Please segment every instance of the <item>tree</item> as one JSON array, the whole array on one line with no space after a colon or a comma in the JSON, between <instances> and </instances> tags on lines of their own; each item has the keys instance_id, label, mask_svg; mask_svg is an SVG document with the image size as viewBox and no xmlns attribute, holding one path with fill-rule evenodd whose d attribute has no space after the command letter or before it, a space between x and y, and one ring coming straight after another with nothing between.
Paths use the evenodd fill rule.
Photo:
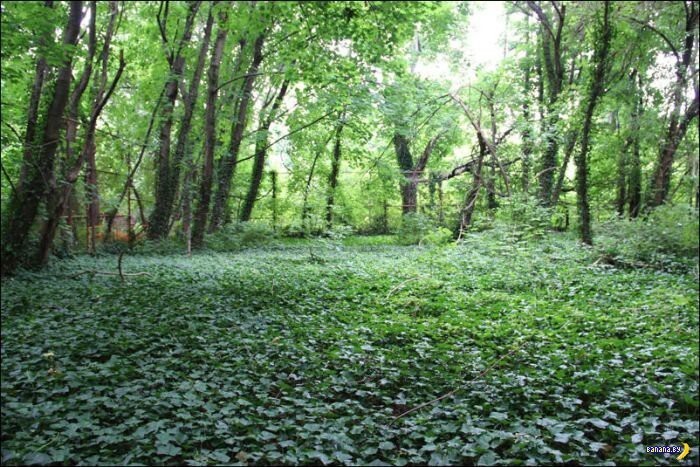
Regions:
<instances>
[{"instance_id":1,"label":"tree","mask_svg":"<svg viewBox=\"0 0 700 467\"><path fill-rule=\"evenodd\" d=\"M184 220L187 224L186 233L188 240L188 252L190 247L189 241L193 247L198 247L202 244L211 194L215 148L216 144L216 118L217 100L219 87L218 85L220 65L227 36L226 22L227 12L221 11L219 19L219 28L212 52L208 74L207 96L205 122L205 129L202 172L197 211L196 210L194 228L190 241L189 234L189 217Z\"/></svg>"},{"instance_id":2,"label":"tree","mask_svg":"<svg viewBox=\"0 0 700 467\"><path fill-rule=\"evenodd\" d=\"M589 83L588 93L583 122L583 127L581 139L581 148L576 158L576 183L577 205L579 217L579 225L581 241L587 244L592 244L592 240L590 208L588 196L588 155L593 115L597 102L604 92L606 72L612 34L612 27L610 23L610 2L606 1L603 6L603 13L602 24L597 26L592 64L594 68Z\"/></svg>"},{"instance_id":3,"label":"tree","mask_svg":"<svg viewBox=\"0 0 700 467\"><path fill-rule=\"evenodd\" d=\"M213 2L210 6L192 78L187 93L182 93L184 111L180 122L177 141L172 159L168 164L168 175L166 180L159 185L161 189L156 191L155 204L149 225L149 237L154 238L162 238L168 235L171 217L176 195L179 190L181 168L186 157L186 153L190 151L189 142L194 112L199 92L199 87L211 36L214 15L213 9L218 2Z\"/></svg>"},{"instance_id":4,"label":"tree","mask_svg":"<svg viewBox=\"0 0 700 467\"><path fill-rule=\"evenodd\" d=\"M53 90L48 94L49 106L45 113L39 117L38 102L43 91L45 71L43 56L38 58L36 66L35 83L33 87L31 103L27 113L27 125L26 138L30 138L35 132L38 117L43 119L41 137L30 145L27 141L20 180L10 201L2 244L2 264L0 271L2 276L12 273L20 264L25 253L24 249L29 232L35 220L40 203L50 189L44 177L53 173L56 151L59 144L63 113L68 102L72 75L73 51L78 38L82 16L82 1L75 1L70 3L68 18L63 34L64 56L57 73ZM45 40L48 44L51 39L48 35Z\"/></svg>"},{"instance_id":5,"label":"tree","mask_svg":"<svg viewBox=\"0 0 700 467\"><path fill-rule=\"evenodd\" d=\"M673 43L665 33L650 24L643 24L662 38L675 58L675 82L673 83L671 108L666 135L660 150L656 167L652 180L650 190L653 196L650 202L650 206L659 206L665 202L669 193L674 158L680 142L685 135L692 120L698 116L700 105L700 89L696 82L694 86L694 99L683 109L686 98L686 90L690 80L691 62L693 58L693 51L697 41L699 16L699 12L697 2L690 0L684 2L684 34L680 39L681 47Z\"/></svg>"},{"instance_id":6,"label":"tree","mask_svg":"<svg viewBox=\"0 0 700 467\"><path fill-rule=\"evenodd\" d=\"M95 232L99 211L99 203L97 199L97 169L95 161L96 146L95 139L98 119L117 86L126 65L122 51L119 58L119 66L108 89L107 87L108 67L112 37L116 31L116 23L118 11L117 2L109 3L109 17L107 29L100 57L102 70L95 80L95 90L91 105L90 117L85 128L83 145L78 156L74 158L72 146L75 138L77 120L77 109L82 95L92 74L92 61L94 57L96 45L96 30L97 2L91 2L91 14L89 50L84 71L70 98L70 108L69 115L74 118L67 121L66 142L66 157L62 164L65 171L61 176L61 181L57 183L55 174L50 174L50 190L46 195L48 217L42 228L38 250L34 263L41 266L47 262L60 220L67 208L70 201L73 188L84 165L86 169L86 179L89 193L86 219L91 231L91 248L95 250Z\"/></svg>"},{"instance_id":7,"label":"tree","mask_svg":"<svg viewBox=\"0 0 700 467\"><path fill-rule=\"evenodd\" d=\"M224 212L230 193L231 183L238 160L239 153L244 133L247 123L252 91L263 56L262 50L266 35L260 34L255 40L253 46L252 59L244 80L240 99L237 104L236 116L232 123L230 144L227 152L221 160L218 170L218 181L210 223L209 231L215 231L222 225L224 218Z\"/></svg>"},{"instance_id":8,"label":"tree","mask_svg":"<svg viewBox=\"0 0 700 467\"><path fill-rule=\"evenodd\" d=\"M546 104L542 106L547 109L546 124L545 122L546 145L543 155L539 179L540 189L539 196L542 203L547 206L551 205L551 200L553 188L554 172L556 170L558 145L556 130L557 115L555 110L558 100L563 88L564 79L563 54L563 33L566 20L566 6L561 2L551 1L553 13L549 14L535 1L527 1L527 7L533 12L539 23L539 38L541 46L541 52L547 86L548 98Z\"/></svg>"},{"instance_id":9,"label":"tree","mask_svg":"<svg viewBox=\"0 0 700 467\"><path fill-rule=\"evenodd\" d=\"M169 73L164 89L165 101L161 108L161 121L157 162L157 175L155 189L155 208L150 218L149 237L154 239L163 237L167 234L170 209L174 195L172 182L173 162L170 158L171 135L173 124L173 113L185 65L184 51L192 36L196 16L200 6L201 1L190 1L183 32L174 51L166 50L166 57L170 66ZM170 45L167 36L168 3L161 3L161 9L157 18L164 47ZM164 17L160 17L162 11Z\"/></svg>"},{"instance_id":10,"label":"tree","mask_svg":"<svg viewBox=\"0 0 700 467\"><path fill-rule=\"evenodd\" d=\"M275 97L270 110L265 115L265 105L261 114L261 122L259 127L255 146L253 172L252 170L250 185L241 211L240 220L246 222L250 220L257 198L264 171L264 166L268 148L268 133L272 122L275 118L289 87L290 82L289 79L284 79Z\"/></svg>"},{"instance_id":11,"label":"tree","mask_svg":"<svg viewBox=\"0 0 700 467\"><path fill-rule=\"evenodd\" d=\"M332 160L332 166L328 181L328 191L326 205L326 225L327 229L331 229L333 225L333 215L335 194L338 182L338 176L340 168L341 156L341 137L344 126L343 119L344 117L341 113L335 134L335 139Z\"/></svg>"}]
</instances>

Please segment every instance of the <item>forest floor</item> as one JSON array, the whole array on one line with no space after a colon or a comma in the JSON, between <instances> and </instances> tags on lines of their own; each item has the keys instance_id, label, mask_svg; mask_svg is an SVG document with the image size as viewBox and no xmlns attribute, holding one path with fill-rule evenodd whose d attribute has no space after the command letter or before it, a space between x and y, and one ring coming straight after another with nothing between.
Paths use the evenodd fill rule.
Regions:
<instances>
[{"instance_id":1,"label":"forest floor","mask_svg":"<svg viewBox=\"0 0 700 467\"><path fill-rule=\"evenodd\" d=\"M506 235L485 232L469 235L462 245L432 248L395 246L385 237L339 241L293 241L235 252L161 256L135 255L123 258L124 273L147 272L149 276L72 276L85 269L116 272L116 256L82 257L59 261L43 273L24 273L2 284L2 464L32 463L143 464L301 463L402 464L497 463L676 464L675 456L647 454L644 446L689 443L693 449L683 464L698 464L698 277L649 269L618 269L596 262L595 253L556 233L536 242L522 242ZM397 419L404 412L456 389L454 394Z\"/></svg>"}]
</instances>

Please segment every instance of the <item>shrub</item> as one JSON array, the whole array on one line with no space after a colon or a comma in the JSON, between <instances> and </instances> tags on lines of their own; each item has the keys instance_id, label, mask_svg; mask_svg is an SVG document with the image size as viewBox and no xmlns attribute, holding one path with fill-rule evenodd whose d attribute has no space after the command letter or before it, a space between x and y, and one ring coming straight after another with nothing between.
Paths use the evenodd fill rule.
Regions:
<instances>
[{"instance_id":1,"label":"shrub","mask_svg":"<svg viewBox=\"0 0 700 467\"><path fill-rule=\"evenodd\" d=\"M350 236L354 233L352 226L346 225L334 225L331 229L324 232L325 236L332 240L342 240Z\"/></svg>"},{"instance_id":2,"label":"shrub","mask_svg":"<svg viewBox=\"0 0 700 467\"><path fill-rule=\"evenodd\" d=\"M216 251L226 251L239 249L243 247L253 246L257 246L269 243L277 237L276 233L268 224L260 222L240 222L225 225L217 232L209 236L206 240L206 245L208 249Z\"/></svg>"},{"instance_id":3,"label":"shrub","mask_svg":"<svg viewBox=\"0 0 700 467\"><path fill-rule=\"evenodd\" d=\"M420 242L422 244L433 245L437 246L449 244L453 240L453 236L452 232L448 229L444 227L439 227L436 229L431 231L424 235Z\"/></svg>"},{"instance_id":4,"label":"shrub","mask_svg":"<svg viewBox=\"0 0 700 467\"><path fill-rule=\"evenodd\" d=\"M411 213L403 216L402 223L397 233L397 242L402 245L424 244L439 245L443 245L449 243L452 239L452 232L446 228L436 226L433 220L423 214L417 213Z\"/></svg>"},{"instance_id":5,"label":"shrub","mask_svg":"<svg viewBox=\"0 0 700 467\"><path fill-rule=\"evenodd\" d=\"M182 254L186 249L185 243L181 240L174 237L170 237L160 240L144 240L137 242L130 254L162 255L177 254ZM106 253L116 254L122 251L121 249L124 245L110 244L105 244L104 247Z\"/></svg>"},{"instance_id":6,"label":"shrub","mask_svg":"<svg viewBox=\"0 0 700 467\"><path fill-rule=\"evenodd\" d=\"M616 218L604 223L599 226L595 243L596 249L599 253L627 261L640 261L667 269L683 265L689 266L696 263L699 251L698 214L690 205L677 205L675 206L663 206L655 209L644 218L629 220Z\"/></svg>"},{"instance_id":7,"label":"shrub","mask_svg":"<svg viewBox=\"0 0 700 467\"><path fill-rule=\"evenodd\" d=\"M558 223L559 219L557 215L552 210L541 205L536 198L522 194L518 194L504 200L498 214L503 219L513 223L523 232L525 238L540 238L544 237L545 233L552 228L553 223Z\"/></svg>"},{"instance_id":8,"label":"shrub","mask_svg":"<svg viewBox=\"0 0 700 467\"><path fill-rule=\"evenodd\" d=\"M401 225L397 232L397 240L399 244L408 245L418 244L423 237L435 228L433 222L425 215L418 213L408 213L403 216Z\"/></svg>"}]
</instances>

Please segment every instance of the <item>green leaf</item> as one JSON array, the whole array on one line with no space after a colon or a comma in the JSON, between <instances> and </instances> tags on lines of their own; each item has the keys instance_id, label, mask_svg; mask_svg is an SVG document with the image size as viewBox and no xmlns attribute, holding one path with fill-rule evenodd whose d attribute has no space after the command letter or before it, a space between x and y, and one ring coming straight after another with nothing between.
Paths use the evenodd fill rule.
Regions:
<instances>
[{"instance_id":1,"label":"green leaf","mask_svg":"<svg viewBox=\"0 0 700 467\"><path fill-rule=\"evenodd\" d=\"M496 461L496 455L492 452L488 452L479 457L479 458L477 465L483 466L487 466L494 465Z\"/></svg>"},{"instance_id":2,"label":"green leaf","mask_svg":"<svg viewBox=\"0 0 700 467\"><path fill-rule=\"evenodd\" d=\"M181 452L181 448L169 443L164 444L156 444L156 453L159 454L169 456L175 456Z\"/></svg>"},{"instance_id":3,"label":"green leaf","mask_svg":"<svg viewBox=\"0 0 700 467\"><path fill-rule=\"evenodd\" d=\"M379 443L378 447L382 450L392 450L396 448L396 447L392 442L386 441L382 441L384 442Z\"/></svg>"},{"instance_id":4,"label":"green leaf","mask_svg":"<svg viewBox=\"0 0 700 467\"><path fill-rule=\"evenodd\" d=\"M607 422L599 418L593 418L588 420L588 422L598 428L603 429L607 428L610 424Z\"/></svg>"}]
</instances>

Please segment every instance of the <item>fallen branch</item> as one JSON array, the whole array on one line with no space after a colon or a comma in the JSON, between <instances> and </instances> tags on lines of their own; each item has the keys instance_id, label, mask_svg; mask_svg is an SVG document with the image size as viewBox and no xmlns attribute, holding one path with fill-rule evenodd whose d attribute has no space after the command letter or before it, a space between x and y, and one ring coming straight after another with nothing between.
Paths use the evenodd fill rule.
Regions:
<instances>
[{"instance_id":1,"label":"fallen branch","mask_svg":"<svg viewBox=\"0 0 700 467\"><path fill-rule=\"evenodd\" d=\"M435 403L445 399L453 395L462 389L475 382L480 378L485 375L498 366L501 361L512 355L516 352L524 348L528 345L528 341L524 341L507 353L503 355L496 360L488 367L482 371L469 381L442 395L434 399L419 405L398 415L390 422L389 426L392 426L396 421L405 416L415 412ZM554 334L558 335L564 328L570 324L575 316L573 316L567 320L558 328Z\"/></svg>"},{"instance_id":2,"label":"fallen branch","mask_svg":"<svg viewBox=\"0 0 700 467\"><path fill-rule=\"evenodd\" d=\"M83 270L67 277L74 278L84 274L101 275L106 275L119 276L122 282L125 280L125 277L142 276L150 276L150 274L146 272L124 273L122 267L122 260L124 255L127 251L123 251L119 254L117 268L119 272L114 272L100 271L92 269Z\"/></svg>"},{"instance_id":3,"label":"fallen branch","mask_svg":"<svg viewBox=\"0 0 700 467\"><path fill-rule=\"evenodd\" d=\"M135 276L150 276L150 274L146 272L128 273L111 272L101 271L90 269L84 270L67 277L74 278L84 274L103 275L112 275L116 276L117 275L124 277Z\"/></svg>"},{"instance_id":4,"label":"fallen branch","mask_svg":"<svg viewBox=\"0 0 700 467\"><path fill-rule=\"evenodd\" d=\"M473 383L478 379L488 373L498 365L501 361L527 345L527 341L520 346L516 347L506 354L500 357L490 366L481 372L474 378L463 385L456 388L432 400L419 405L396 416L392 421L389 426L393 425L396 421L405 416L422 409L436 402L438 402L453 395L461 389L463 389L468 385Z\"/></svg>"},{"instance_id":5,"label":"fallen branch","mask_svg":"<svg viewBox=\"0 0 700 467\"><path fill-rule=\"evenodd\" d=\"M385 299L387 299L396 292L400 290L407 284L415 280L422 279L422 277L412 277L414 278L410 278L394 287L389 292L386 296Z\"/></svg>"},{"instance_id":6,"label":"fallen branch","mask_svg":"<svg viewBox=\"0 0 700 467\"><path fill-rule=\"evenodd\" d=\"M593 263L592 263L590 267L596 266L600 263L608 265L615 267L619 267L629 269L647 269L655 267L648 263L637 261L627 261L613 256L608 254L603 254Z\"/></svg>"}]
</instances>

